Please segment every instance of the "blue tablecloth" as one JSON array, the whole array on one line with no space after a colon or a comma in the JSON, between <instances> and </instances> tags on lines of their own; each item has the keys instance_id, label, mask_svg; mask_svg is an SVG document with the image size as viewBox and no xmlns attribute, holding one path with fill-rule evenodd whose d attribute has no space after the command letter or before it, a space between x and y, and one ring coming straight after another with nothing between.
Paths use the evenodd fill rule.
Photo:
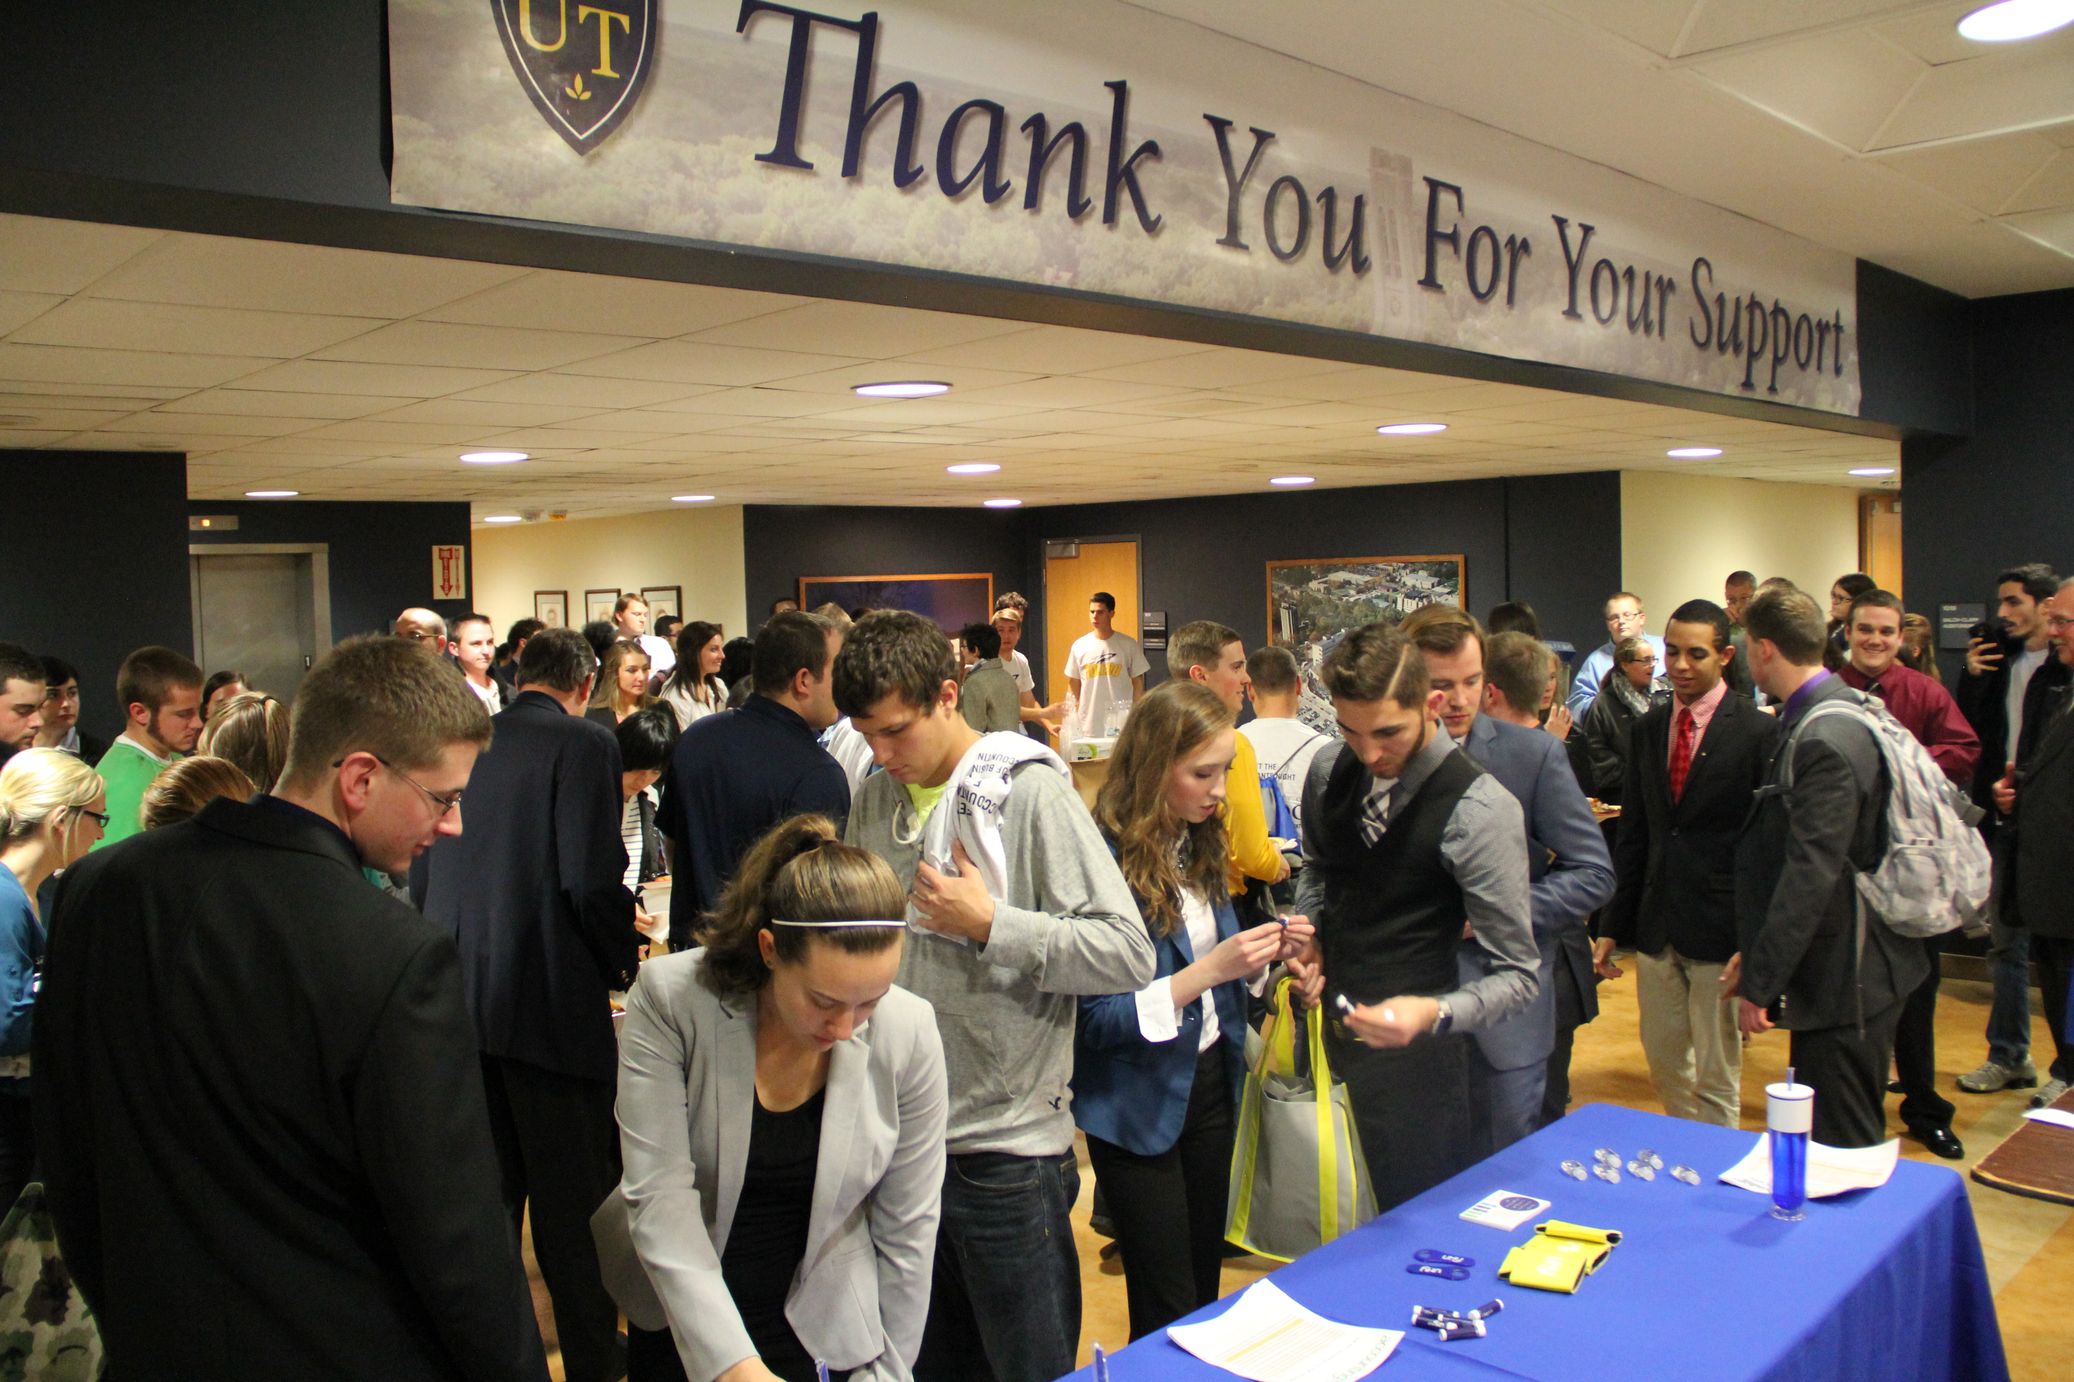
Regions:
<instances>
[{"instance_id":1,"label":"blue tablecloth","mask_svg":"<svg viewBox=\"0 0 2074 1382\"><path fill-rule=\"evenodd\" d=\"M1998 1379L2008 1373L1972 1210L1959 1174L1903 1160L1888 1184L1876 1190L1809 1202L1805 1221L1788 1224L1769 1218L1769 1199L1715 1181L1748 1151L1755 1136L1614 1106L1590 1105L1345 1237L1277 1271L1272 1280L1291 1297L1330 1319L1410 1331L1375 1378L1698 1379ZM1575 1296L1512 1287L1495 1276L1506 1251L1547 1217L1622 1231L1624 1240ZM1114 1382L1202 1382L1228 1377L1170 1342L1162 1332L1111 1356ZM1486 1338L1449 1343L1407 1325L1414 1303L1467 1311L1495 1295L1505 1301ZM1560 1172L1562 1159L1590 1162L1601 1145L1629 1158L1646 1146L1664 1157L1666 1170L1653 1181L1577 1182ZM1510 1232L1465 1223L1458 1214L1501 1187L1552 1201L1554 1207ZM1407 1275L1404 1268L1421 1247L1473 1257L1471 1279L1457 1284ZM1668 1167L1689 1164L1706 1178L1697 1189L1670 1178ZM1227 1307L1221 1301L1189 1319L1212 1317Z\"/></svg>"}]
</instances>

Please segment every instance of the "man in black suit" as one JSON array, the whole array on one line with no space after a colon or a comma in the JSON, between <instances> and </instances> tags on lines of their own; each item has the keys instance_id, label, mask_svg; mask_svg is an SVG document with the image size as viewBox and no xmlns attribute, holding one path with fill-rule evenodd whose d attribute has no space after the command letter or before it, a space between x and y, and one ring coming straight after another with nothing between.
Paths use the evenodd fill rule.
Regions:
<instances>
[{"instance_id":1,"label":"man in black suit","mask_svg":"<svg viewBox=\"0 0 2074 1382\"><path fill-rule=\"evenodd\" d=\"M1723 987L1722 973L1737 949L1734 879L1736 841L1770 766L1779 724L1731 687L1727 672L1735 657L1727 612L1711 602L1695 599L1677 608L1666 627L1665 648L1673 698L1647 712L1637 724L1626 764L1614 859L1618 885L1595 944L1595 965L1608 966L1615 945L1635 949L1641 1038L1655 1087L1669 1115L1734 1128L1740 1122L1741 1047L1735 1001Z\"/></svg>"},{"instance_id":2,"label":"man in black suit","mask_svg":"<svg viewBox=\"0 0 2074 1382\"><path fill-rule=\"evenodd\" d=\"M2068 696L2055 696L2041 722L2037 747L1995 785L1995 804L2009 817L2007 829L2015 838L2002 896L2005 907L2015 913L2015 924L2028 928L2047 1019L2057 1050L2047 1081L2031 1099L2032 1107L2047 1107L2067 1091L2074 1068L2074 1044L2067 1026L2070 974L2074 974L2074 889L2069 889L2065 854L2068 840L2074 840L2074 715L2067 714ZM2074 580L2061 585L2043 611L2056 658L2063 667L2074 668Z\"/></svg>"},{"instance_id":3,"label":"man in black suit","mask_svg":"<svg viewBox=\"0 0 2074 1382\"><path fill-rule=\"evenodd\" d=\"M362 878L363 866L391 872L460 827L459 798L491 730L488 717L443 668L397 639L352 639L322 659L299 687L287 766L274 796L215 800L195 819L140 835L76 863L59 886L34 1034L35 1118L61 1251L98 1321L113 1375L127 1379L381 1377L385 1382L500 1379L545 1382L547 1369L513 1234L494 1189L496 1164L452 939Z\"/></svg>"},{"instance_id":4,"label":"man in black suit","mask_svg":"<svg viewBox=\"0 0 2074 1382\"><path fill-rule=\"evenodd\" d=\"M530 1202L534 1252L553 1303L561 1352L570 1382L606 1382L622 1370L616 1308L603 1287L589 1217L618 1181L620 1169L613 1103L618 1060L607 993L632 986L638 940L622 835L621 757L612 731L583 717L598 665L587 640L571 630L546 630L530 639L521 659L516 703L493 718L497 740L475 771L467 833L413 870L412 894L428 919L453 933L460 947L464 992L476 1026L504 1199L515 1228Z\"/></svg>"},{"instance_id":5,"label":"man in black suit","mask_svg":"<svg viewBox=\"0 0 2074 1382\"><path fill-rule=\"evenodd\" d=\"M1924 948L1858 910L1855 872L1875 867L1886 849L1886 798L1891 786L1872 729L1853 715L1829 715L1794 731L1811 709L1827 701L1863 698L1822 665L1828 637L1822 611L1808 594L1785 584L1763 590L1745 616L1753 679L1780 707L1782 741L1735 852L1739 954L1730 961L1724 983L1740 992L1739 1027L1749 1037L1782 1025L1792 1033L1791 1058L1801 1082L1815 1088L1813 1137L1841 1148L1874 1145L1885 1139L1883 1097L1894 1034L1905 1000L1928 974Z\"/></svg>"}]
</instances>

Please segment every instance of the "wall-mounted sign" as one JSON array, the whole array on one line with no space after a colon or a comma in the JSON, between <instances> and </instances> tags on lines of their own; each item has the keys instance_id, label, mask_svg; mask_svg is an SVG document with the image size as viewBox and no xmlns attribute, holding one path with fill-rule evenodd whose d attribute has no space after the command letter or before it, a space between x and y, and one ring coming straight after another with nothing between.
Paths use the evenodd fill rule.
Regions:
<instances>
[{"instance_id":1,"label":"wall-mounted sign","mask_svg":"<svg viewBox=\"0 0 2074 1382\"><path fill-rule=\"evenodd\" d=\"M467 597L465 545L436 545L432 547L433 600L461 600Z\"/></svg>"},{"instance_id":2,"label":"wall-mounted sign","mask_svg":"<svg viewBox=\"0 0 2074 1382\"><path fill-rule=\"evenodd\" d=\"M688 0L603 7L548 0L390 0L394 201L437 208L613 228L1116 295L1528 359L1848 414L1859 406L1853 258L1524 138L1118 0L1006 5L991 0L886 0L873 10L829 1Z\"/></svg>"}]
</instances>

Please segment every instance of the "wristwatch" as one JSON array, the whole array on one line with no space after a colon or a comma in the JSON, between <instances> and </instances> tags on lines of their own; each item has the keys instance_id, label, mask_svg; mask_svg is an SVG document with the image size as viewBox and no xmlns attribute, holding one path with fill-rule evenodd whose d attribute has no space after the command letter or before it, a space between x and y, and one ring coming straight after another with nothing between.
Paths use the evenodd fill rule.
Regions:
<instances>
[{"instance_id":1,"label":"wristwatch","mask_svg":"<svg viewBox=\"0 0 2074 1382\"><path fill-rule=\"evenodd\" d=\"M1445 998L1436 999L1437 1014L1429 1034L1437 1036L1444 1035L1450 1031L1453 1021L1453 1013L1451 1007Z\"/></svg>"}]
</instances>

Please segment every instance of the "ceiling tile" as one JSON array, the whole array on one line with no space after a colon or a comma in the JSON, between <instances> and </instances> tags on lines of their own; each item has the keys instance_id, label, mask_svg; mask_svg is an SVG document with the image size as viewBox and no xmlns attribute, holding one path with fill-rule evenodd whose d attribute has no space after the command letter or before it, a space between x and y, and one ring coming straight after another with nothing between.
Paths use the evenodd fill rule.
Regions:
<instances>
[{"instance_id":1,"label":"ceiling tile","mask_svg":"<svg viewBox=\"0 0 2074 1382\"><path fill-rule=\"evenodd\" d=\"M326 316L190 306L81 297L69 301L16 332L11 339L27 343L181 353L193 351L290 359L361 333L380 323L366 317Z\"/></svg>"},{"instance_id":2,"label":"ceiling tile","mask_svg":"<svg viewBox=\"0 0 2074 1382\"><path fill-rule=\"evenodd\" d=\"M59 294L77 293L162 237L164 232L0 213L0 288Z\"/></svg>"},{"instance_id":3,"label":"ceiling tile","mask_svg":"<svg viewBox=\"0 0 2074 1382\"><path fill-rule=\"evenodd\" d=\"M2074 149L2063 150L2029 182L2013 195L2002 210L2013 213L2043 211L2074 206Z\"/></svg>"},{"instance_id":4,"label":"ceiling tile","mask_svg":"<svg viewBox=\"0 0 2074 1382\"><path fill-rule=\"evenodd\" d=\"M1219 389L1259 381L1318 374L1321 363L1314 359L1248 350L1221 348L1214 350L1097 370L1078 371L1093 377L1198 388Z\"/></svg>"},{"instance_id":5,"label":"ceiling tile","mask_svg":"<svg viewBox=\"0 0 2074 1382\"><path fill-rule=\"evenodd\" d=\"M316 353L313 358L395 364L420 364L534 371L548 369L642 344L641 337L559 332L421 321L403 321L374 330Z\"/></svg>"},{"instance_id":6,"label":"ceiling tile","mask_svg":"<svg viewBox=\"0 0 2074 1382\"><path fill-rule=\"evenodd\" d=\"M457 393L454 397L462 400L582 407L594 410L647 407L717 390L713 387L627 379L612 379L544 371Z\"/></svg>"},{"instance_id":7,"label":"ceiling tile","mask_svg":"<svg viewBox=\"0 0 2074 1382\"><path fill-rule=\"evenodd\" d=\"M858 302L814 301L782 311L698 332L692 338L709 343L767 349L815 352L870 358L882 358L935 350L1025 330L1025 323Z\"/></svg>"},{"instance_id":8,"label":"ceiling tile","mask_svg":"<svg viewBox=\"0 0 2074 1382\"><path fill-rule=\"evenodd\" d=\"M1780 47L1767 47L1702 63L1693 69L1760 109L1852 149L1863 149L1927 71L1922 61L1896 46L1868 39L1862 32L1844 30Z\"/></svg>"},{"instance_id":9,"label":"ceiling tile","mask_svg":"<svg viewBox=\"0 0 2074 1382\"><path fill-rule=\"evenodd\" d=\"M1019 382L1032 378L1030 374L957 363L932 363L924 369L908 369L900 361L876 363L849 363L839 367L785 378L780 382L783 390L824 394L848 394L858 385L919 377L952 384L955 390L986 387Z\"/></svg>"},{"instance_id":10,"label":"ceiling tile","mask_svg":"<svg viewBox=\"0 0 2074 1382\"><path fill-rule=\"evenodd\" d=\"M63 295L0 290L0 335L5 335L22 327L67 300Z\"/></svg>"},{"instance_id":11,"label":"ceiling tile","mask_svg":"<svg viewBox=\"0 0 2074 1382\"><path fill-rule=\"evenodd\" d=\"M858 363L841 357L781 351L750 350L683 341L662 341L597 357L565 369L565 373L718 385L757 384Z\"/></svg>"},{"instance_id":12,"label":"ceiling tile","mask_svg":"<svg viewBox=\"0 0 2074 1382\"><path fill-rule=\"evenodd\" d=\"M476 424L358 420L330 423L302 434L314 440L329 440L396 445L436 446L440 445L467 446L484 436L487 429Z\"/></svg>"},{"instance_id":13,"label":"ceiling tile","mask_svg":"<svg viewBox=\"0 0 2074 1382\"><path fill-rule=\"evenodd\" d=\"M964 365L1037 374L1088 374L1100 369L1203 353L1209 348L1198 344L1050 325L1035 327L960 346L953 350L915 352L905 357L916 362Z\"/></svg>"},{"instance_id":14,"label":"ceiling tile","mask_svg":"<svg viewBox=\"0 0 2074 1382\"><path fill-rule=\"evenodd\" d=\"M1934 139L1953 139L2065 121L2074 117L2074 25L2030 42L2004 45L1989 58L1934 68L1913 90L1879 134L1878 147L1891 148Z\"/></svg>"},{"instance_id":15,"label":"ceiling tile","mask_svg":"<svg viewBox=\"0 0 2074 1382\"><path fill-rule=\"evenodd\" d=\"M299 360L274 365L240 379L236 387L243 389L392 396L416 399L438 397L464 389L482 387L510 377L506 372L425 365L387 365L357 362Z\"/></svg>"},{"instance_id":16,"label":"ceiling tile","mask_svg":"<svg viewBox=\"0 0 2074 1382\"><path fill-rule=\"evenodd\" d=\"M195 354L168 355L148 352L0 343L0 378L57 384L62 383L113 386L153 386L185 390L213 386L247 375L273 362L259 358Z\"/></svg>"},{"instance_id":17,"label":"ceiling tile","mask_svg":"<svg viewBox=\"0 0 2074 1382\"><path fill-rule=\"evenodd\" d=\"M424 312L430 320L563 331L598 332L664 339L780 310L809 300L797 297L708 286L546 270L539 270Z\"/></svg>"},{"instance_id":18,"label":"ceiling tile","mask_svg":"<svg viewBox=\"0 0 2074 1382\"><path fill-rule=\"evenodd\" d=\"M119 421L103 424L103 429L114 432L137 431L164 432L179 429L221 436L260 437L281 436L324 426L327 420L319 418L292 418L239 415L212 415L183 412L153 411L133 414Z\"/></svg>"},{"instance_id":19,"label":"ceiling tile","mask_svg":"<svg viewBox=\"0 0 2074 1382\"><path fill-rule=\"evenodd\" d=\"M832 412L851 405L854 400L843 393L804 392L786 388L749 387L705 391L688 398L655 404L658 411L739 417L802 417Z\"/></svg>"},{"instance_id":20,"label":"ceiling tile","mask_svg":"<svg viewBox=\"0 0 2074 1382\"><path fill-rule=\"evenodd\" d=\"M595 415L599 410L594 408L473 401L449 397L405 404L375 415L375 420L387 422L420 422L462 424L480 428L503 429L518 426L539 426L570 421Z\"/></svg>"},{"instance_id":21,"label":"ceiling tile","mask_svg":"<svg viewBox=\"0 0 2074 1382\"><path fill-rule=\"evenodd\" d=\"M305 417L341 420L384 412L410 402L406 398L329 393L321 394L239 388L222 388L197 392L159 404L159 411L170 413L188 412L261 417Z\"/></svg>"},{"instance_id":22,"label":"ceiling tile","mask_svg":"<svg viewBox=\"0 0 2074 1382\"><path fill-rule=\"evenodd\" d=\"M352 316L407 317L523 274L524 269L464 261L202 235L169 234L93 284L89 295L142 301Z\"/></svg>"}]
</instances>

